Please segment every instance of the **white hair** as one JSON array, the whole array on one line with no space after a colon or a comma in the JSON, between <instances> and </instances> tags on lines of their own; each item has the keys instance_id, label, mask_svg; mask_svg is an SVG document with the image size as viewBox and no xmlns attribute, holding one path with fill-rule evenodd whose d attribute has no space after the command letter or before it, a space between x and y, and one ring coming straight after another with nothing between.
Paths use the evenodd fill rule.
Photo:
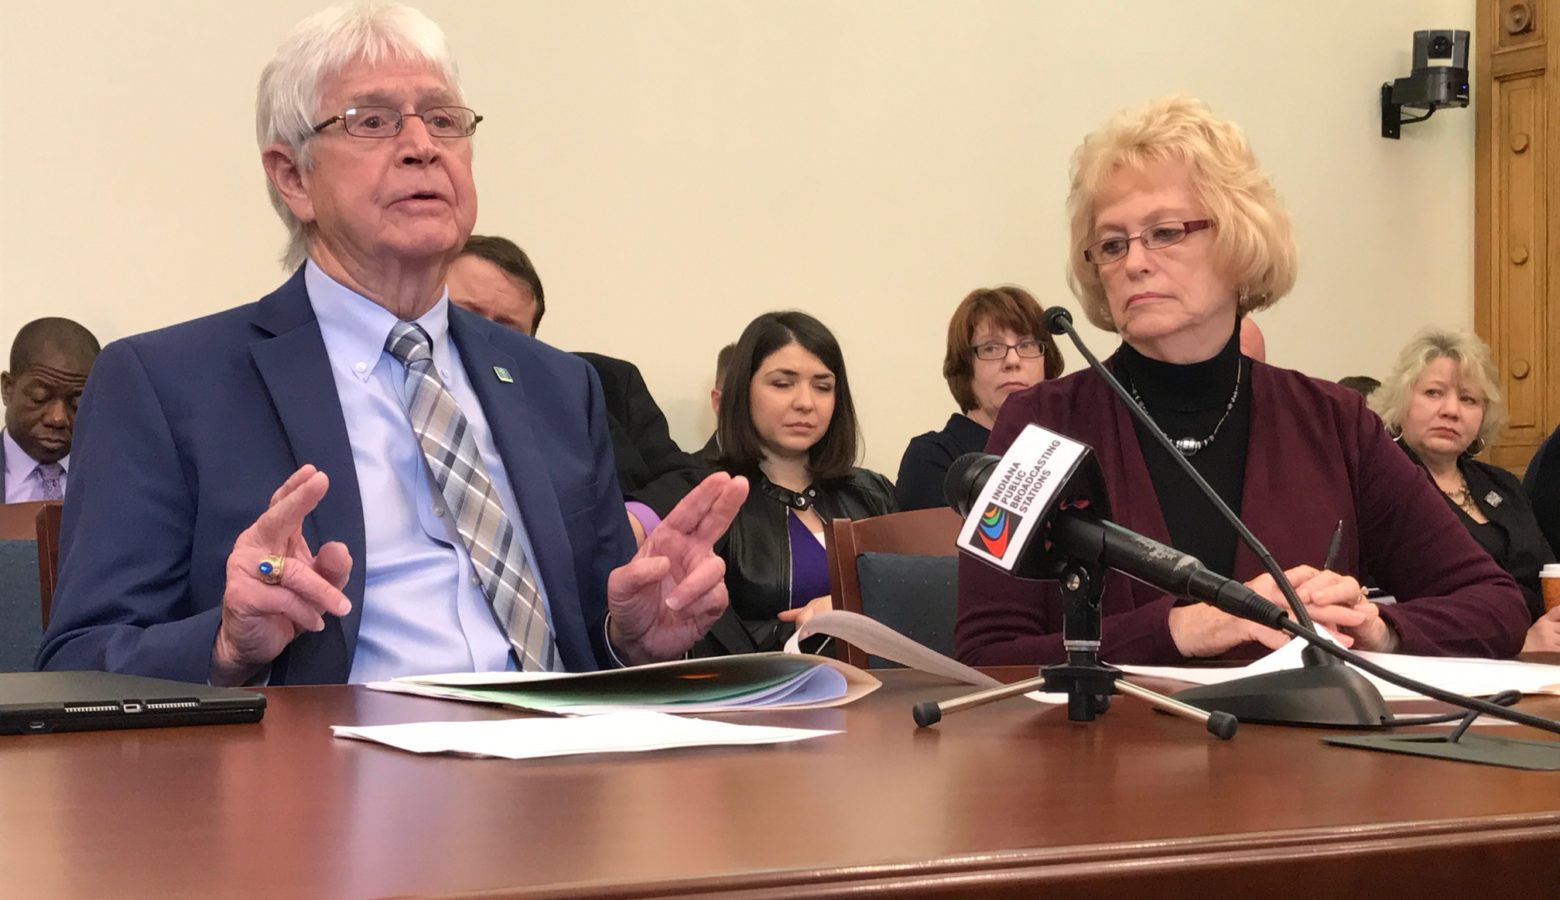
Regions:
<instances>
[{"instance_id":1,"label":"white hair","mask_svg":"<svg viewBox=\"0 0 1560 900\"><path fill-rule=\"evenodd\" d=\"M301 20L289 33L261 74L257 93L256 116L257 140L261 150L278 143L292 150L297 166L306 171L311 165L307 147L320 113L325 82L355 63L374 65L390 60L423 63L441 75L457 98L462 97L456 66L449 53L443 31L420 11L397 3L373 2L334 6ZM295 217L270 179L266 180L271 204L289 231L288 243L281 262L290 269L302 264L307 254L308 226Z\"/></svg>"}]
</instances>

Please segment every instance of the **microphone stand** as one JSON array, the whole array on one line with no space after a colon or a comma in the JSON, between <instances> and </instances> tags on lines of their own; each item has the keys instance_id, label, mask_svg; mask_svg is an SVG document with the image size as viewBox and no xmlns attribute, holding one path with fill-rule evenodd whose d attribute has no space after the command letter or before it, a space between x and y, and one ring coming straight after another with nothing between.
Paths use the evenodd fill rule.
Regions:
<instances>
[{"instance_id":1,"label":"microphone stand","mask_svg":"<svg viewBox=\"0 0 1560 900\"><path fill-rule=\"evenodd\" d=\"M1069 554L1058 579L1064 605L1064 646L1067 656L1066 662L1043 667L1036 678L988 689L943 702L924 702L916 705L912 711L918 727L928 727L940 721L944 715L1039 689L1067 693L1069 721L1090 722L1109 708L1110 696L1117 692L1138 698L1161 711L1202 722L1208 731L1224 741L1232 738L1240 721L1228 712L1205 710L1125 681L1123 672L1099 661L1101 630L1100 602L1104 583L1104 570L1100 565Z\"/></svg>"}]
</instances>

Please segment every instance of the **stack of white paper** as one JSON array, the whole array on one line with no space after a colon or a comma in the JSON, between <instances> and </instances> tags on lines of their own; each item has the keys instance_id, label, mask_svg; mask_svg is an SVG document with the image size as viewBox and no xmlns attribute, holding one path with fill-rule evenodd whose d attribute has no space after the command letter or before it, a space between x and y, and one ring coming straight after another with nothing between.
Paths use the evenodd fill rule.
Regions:
<instances>
[{"instance_id":1,"label":"stack of white paper","mask_svg":"<svg viewBox=\"0 0 1560 900\"><path fill-rule=\"evenodd\" d=\"M835 731L731 724L652 712L635 711L574 718L532 717L487 721L431 722L383 726L332 726L335 737L372 741L416 753L450 753L470 756L521 759L592 753L637 752L678 747L770 744L804 740L839 733Z\"/></svg>"}]
</instances>

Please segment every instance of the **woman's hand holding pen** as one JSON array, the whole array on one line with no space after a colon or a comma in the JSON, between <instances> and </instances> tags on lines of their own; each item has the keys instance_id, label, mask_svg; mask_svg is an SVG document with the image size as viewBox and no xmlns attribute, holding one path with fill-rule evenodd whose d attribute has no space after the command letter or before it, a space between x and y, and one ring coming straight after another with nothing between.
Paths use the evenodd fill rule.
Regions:
<instances>
[{"instance_id":1,"label":"woman's hand holding pen","mask_svg":"<svg viewBox=\"0 0 1560 900\"><path fill-rule=\"evenodd\" d=\"M1355 578L1309 566L1298 566L1284 572L1315 623L1332 631L1343 645L1360 649L1384 649L1392 634L1381 619L1375 605L1364 599L1364 591ZM1216 655L1247 641L1256 641L1273 650L1290 640L1286 633L1264 627L1205 605L1176 606L1171 612L1169 624L1172 638L1183 656L1196 657ZM1271 575L1264 573L1246 582L1248 587L1293 616L1288 603Z\"/></svg>"},{"instance_id":2,"label":"woman's hand holding pen","mask_svg":"<svg viewBox=\"0 0 1560 900\"><path fill-rule=\"evenodd\" d=\"M1389 651L1397 646L1397 636L1380 616L1379 607L1367 599L1366 591L1356 578L1331 570L1339 561L1344 522L1340 520L1332 535L1321 569L1306 564L1289 569L1284 573L1315 624L1332 632L1344 646L1362 650ZM1287 635L1233 617L1212 608L1195 606L1178 607L1171 613L1170 630L1180 652L1186 656L1212 656L1244 641L1257 641L1272 649L1288 641ZM1272 576L1264 573L1246 582L1247 586L1293 616L1288 603Z\"/></svg>"},{"instance_id":3,"label":"woman's hand holding pen","mask_svg":"<svg viewBox=\"0 0 1560 900\"><path fill-rule=\"evenodd\" d=\"M1377 605L1368 600L1364 589L1355 578L1332 571L1302 565L1284 572L1314 622L1334 633L1344 645L1358 650L1389 651L1396 646L1396 637L1380 614ZM1264 573L1246 584L1275 603L1287 606L1271 577Z\"/></svg>"}]
</instances>

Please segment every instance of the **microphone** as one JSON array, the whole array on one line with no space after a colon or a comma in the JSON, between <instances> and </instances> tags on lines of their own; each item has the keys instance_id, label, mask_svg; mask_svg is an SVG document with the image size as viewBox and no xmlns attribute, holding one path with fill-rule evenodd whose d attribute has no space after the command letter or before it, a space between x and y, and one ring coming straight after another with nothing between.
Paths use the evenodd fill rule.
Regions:
<instances>
[{"instance_id":1,"label":"microphone","mask_svg":"<svg viewBox=\"0 0 1560 900\"><path fill-rule=\"evenodd\" d=\"M1100 663L1102 574L1105 566L1115 566L1165 590L1189 592L1241 615L1283 618L1281 611L1244 586L1208 572L1197 560L1101 519L1108 511L1107 495L1088 446L1031 424L1014 440L1005 457L971 453L954 462L943 485L951 506L965 518L958 540L959 550L1019 576L1057 579L1064 606L1063 623L1066 663L1044 666L1037 678L945 702L918 704L914 711L918 726L934 725L944 714L1043 686L1045 690L1066 693L1069 720L1091 721L1108 707L1110 696L1119 693L1137 697L1161 710L1200 722L1219 739L1231 739L1239 724L1234 715L1221 711L1206 711L1121 680L1122 671Z\"/></svg>"},{"instance_id":2,"label":"microphone","mask_svg":"<svg viewBox=\"0 0 1560 900\"><path fill-rule=\"evenodd\" d=\"M1235 616L1277 629L1285 616L1283 610L1240 582L1210 571L1196 558L1100 517L1094 510L1104 502L1093 498L1088 477L1075 477L1060 489L1063 495L1057 509L1030 536L1012 573L1027 578L1057 578L1063 559L1071 558L1114 569L1163 592L1208 603ZM968 515L1002 458L991 454L971 453L958 458L950 468L944 484L947 502L962 518Z\"/></svg>"},{"instance_id":3,"label":"microphone","mask_svg":"<svg viewBox=\"0 0 1560 900\"><path fill-rule=\"evenodd\" d=\"M1055 336L1061 336L1072 331L1073 320L1070 311L1060 306L1053 306L1042 313L1042 324L1046 331Z\"/></svg>"}]
</instances>

